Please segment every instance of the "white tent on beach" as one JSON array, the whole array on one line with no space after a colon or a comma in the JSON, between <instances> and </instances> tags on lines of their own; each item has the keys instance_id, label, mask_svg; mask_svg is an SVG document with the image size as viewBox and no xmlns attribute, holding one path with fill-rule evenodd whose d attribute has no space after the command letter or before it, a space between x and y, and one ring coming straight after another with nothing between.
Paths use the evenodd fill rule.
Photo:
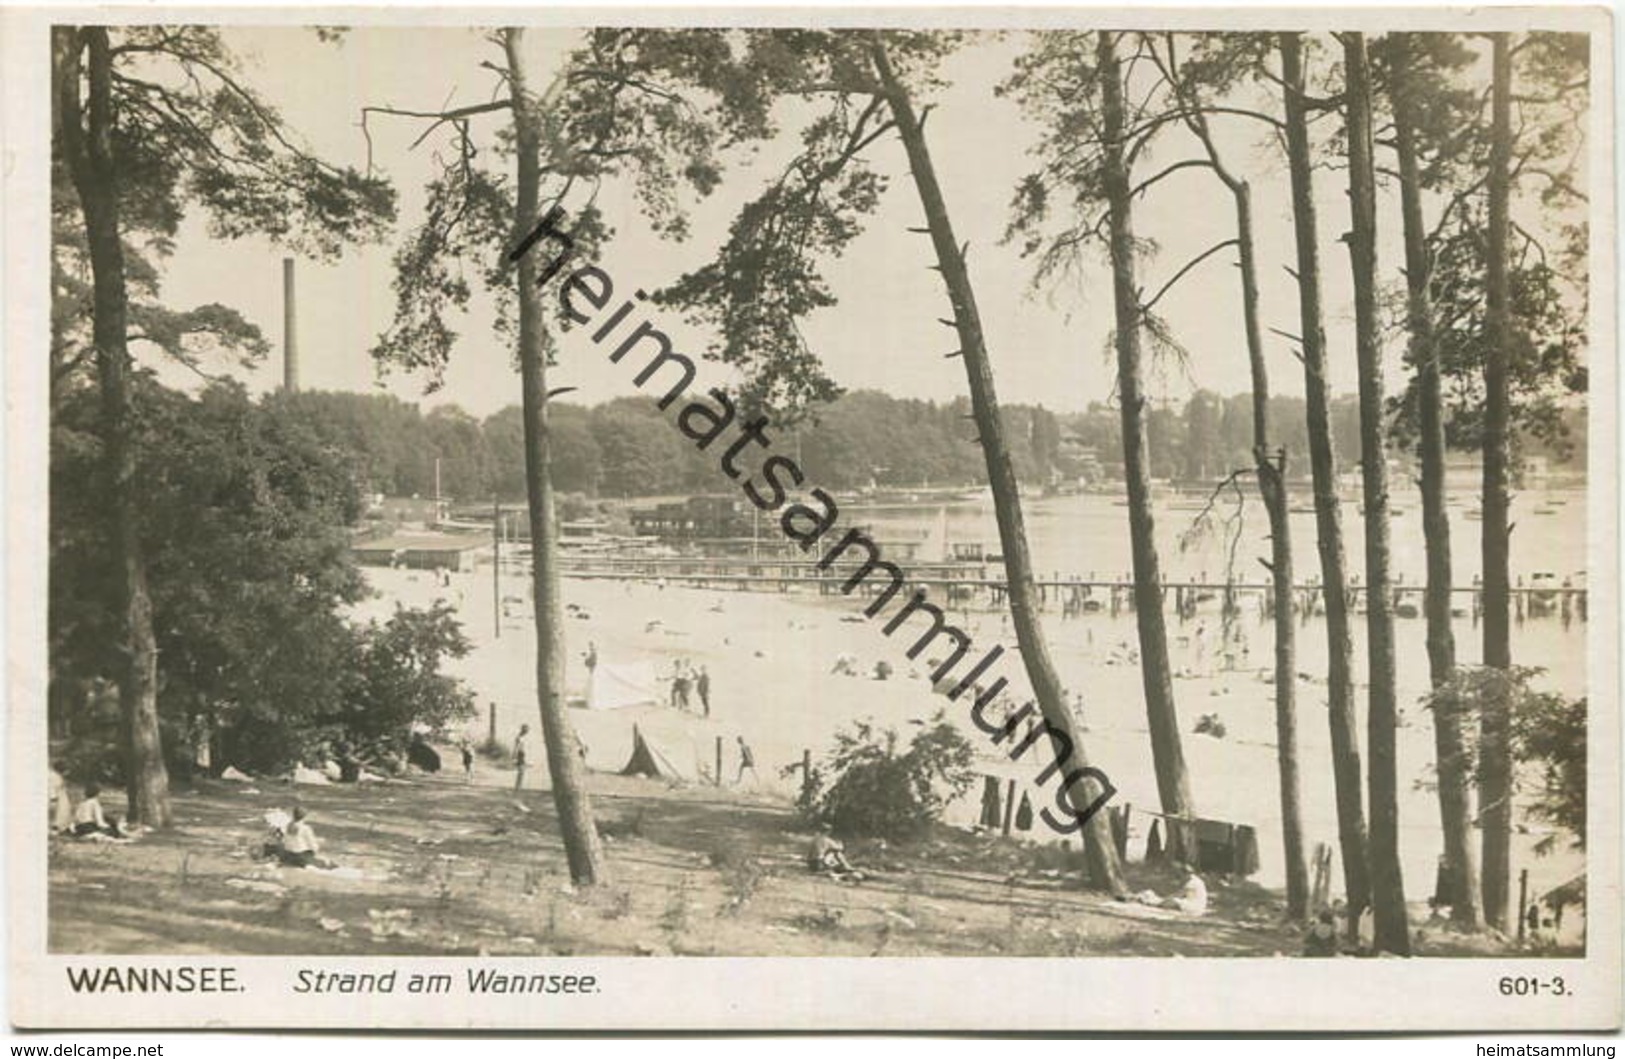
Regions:
<instances>
[{"instance_id":1,"label":"white tent on beach","mask_svg":"<svg viewBox=\"0 0 1625 1059\"><path fill-rule=\"evenodd\" d=\"M664 701L660 685L649 663L610 664L600 661L592 670L587 699L587 708L595 710L609 710L641 706L656 706Z\"/></svg>"}]
</instances>

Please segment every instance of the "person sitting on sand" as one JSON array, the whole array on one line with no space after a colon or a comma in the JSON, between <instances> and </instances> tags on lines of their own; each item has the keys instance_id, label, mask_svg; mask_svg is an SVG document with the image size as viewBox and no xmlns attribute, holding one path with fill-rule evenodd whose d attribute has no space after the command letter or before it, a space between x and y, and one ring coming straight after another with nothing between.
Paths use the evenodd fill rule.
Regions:
<instances>
[{"instance_id":1,"label":"person sitting on sand","mask_svg":"<svg viewBox=\"0 0 1625 1059\"><path fill-rule=\"evenodd\" d=\"M1161 906L1194 916L1204 915L1208 906L1208 893L1205 883L1199 874L1187 868L1185 882L1179 893L1164 900Z\"/></svg>"},{"instance_id":2,"label":"person sitting on sand","mask_svg":"<svg viewBox=\"0 0 1625 1059\"><path fill-rule=\"evenodd\" d=\"M1207 909L1208 895L1205 883L1197 873L1185 866L1183 886L1177 894L1165 898L1150 888L1128 897L1131 901L1151 907L1176 911L1195 916L1204 915Z\"/></svg>"},{"instance_id":3,"label":"person sitting on sand","mask_svg":"<svg viewBox=\"0 0 1625 1059\"><path fill-rule=\"evenodd\" d=\"M293 809L291 819L283 831L280 844L276 849L276 854L281 863L287 866L304 868L327 866L318 859L320 844L308 820L307 810L301 805Z\"/></svg>"},{"instance_id":4,"label":"person sitting on sand","mask_svg":"<svg viewBox=\"0 0 1625 1059\"><path fill-rule=\"evenodd\" d=\"M1323 909L1310 927L1305 939L1304 957L1334 957L1338 955L1338 934L1335 916L1330 909Z\"/></svg>"},{"instance_id":5,"label":"person sitting on sand","mask_svg":"<svg viewBox=\"0 0 1625 1059\"><path fill-rule=\"evenodd\" d=\"M830 834L828 825L824 823L809 845L806 858L808 870L815 874L825 874L838 881L862 881L866 876L847 861L844 851L844 844Z\"/></svg>"},{"instance_id":6,"label":"person sitting on sand","mask_svg":"<svg viewBox=\"0 0 1625 1059\"><path fill-rule=\"evenodd\" d=\"M75 808L73 815L72 833L78 838L98 834L116 838L125 837L116 817L109 818L105 815L99 800L99 786L93 783L86 785L84 797Z\"/></svg>"}]
</instances>

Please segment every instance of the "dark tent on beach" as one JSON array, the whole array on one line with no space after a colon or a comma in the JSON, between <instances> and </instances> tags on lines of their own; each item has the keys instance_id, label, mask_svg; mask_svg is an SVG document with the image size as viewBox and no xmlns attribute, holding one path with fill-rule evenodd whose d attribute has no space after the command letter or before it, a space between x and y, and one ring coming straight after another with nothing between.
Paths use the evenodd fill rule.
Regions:
<instances>
[{"instance_id":1,"label":"dark tent on beach","mask_svg":"<svg viewBox=\"0 0 1625 1059\"><path fill-rule=\"evenodd\" d=\"M627 776L641 775L652 778L682 781L689 778L656 743L647 738L639 727L634 725L633 731L634 743L630 759L619 774Z\"/></svg>"}]
</instances>

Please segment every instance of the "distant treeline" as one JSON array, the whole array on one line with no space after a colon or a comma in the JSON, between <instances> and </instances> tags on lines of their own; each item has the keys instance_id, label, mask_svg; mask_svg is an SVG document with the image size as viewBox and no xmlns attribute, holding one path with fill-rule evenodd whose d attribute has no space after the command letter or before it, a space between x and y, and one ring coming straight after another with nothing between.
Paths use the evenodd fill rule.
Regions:
<instances>
[{"instance_id":1,"label":"distant treeline","mask_svg":"<svg viewBox=\"0 0 1625 1059\"><path fill-rule=\"evenodd\" d=\"M443 494L458 500L524 496L522 425L519 407L511 405L482 420L453 405L425 410L389 395L340 392L302 392L268 397L354 460L362 488L394 496L433 495L438 458ZM769 431L779 451L799 452L798 461L814 482L838 490L868 487L977 486L986 479L967 400L945 403L899 398L873 391L853 391L820 408L815 418L782 432ZM619 397L592 407L557 401L551 407L553 484L562 491L616 497L709 492L718 488L715 461L696 450L645 397ZM1002 411L1018 478L1036 487L1059 481L1120 479L1120 420L1117 408L1096 402L1083 413L1055 413L1040 406L1010 405ZM1252 415L1249 395L1225 397L1204 389L1181 405L1166 401L1150 409L1148 427L1153 476L1189 482L1210 481L1250 464ZM1270 401L1277 436L1292 456L1288 477L1306 481L1308 469L1303 399L1277 396ZM1351 395L1332 402L1334 440L1340 467L1354 469L1359 453L1357 400ZM1584 446L1531 441L1526 451L1583 468ZM1584 408L1561 414L1569 438L1584 438Z\"/></svg>"}]
</instances>

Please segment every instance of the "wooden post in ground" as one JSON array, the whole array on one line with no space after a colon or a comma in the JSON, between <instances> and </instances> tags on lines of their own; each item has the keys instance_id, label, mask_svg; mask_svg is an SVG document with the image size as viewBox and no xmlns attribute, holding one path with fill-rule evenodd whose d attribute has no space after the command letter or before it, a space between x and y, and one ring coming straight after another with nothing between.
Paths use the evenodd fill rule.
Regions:
<instances>
[{"instance_id":1,"label":"wooden post in ground","mask_svg":"<svg viewBox=\"0 0 1625 1059\"><path fill-rule=\"evenodd\" d=\"M495 747L497 740L497 706L495 702L490 702L489 707L488 738L488 743Z\"/></svg>"},{"instance_id":2,"label":"wooden post in ground","mask_svg":"<svg viewBox=\"0 0 1625 1059\"><path fill-rule=\"evenodd\" d=\"M1528 914L1528 881L1529 873L1527 868L1520 870L1519 881L1519 890L1517 936L1518 941L1521 945L1525 939Z\"/></svg>"},{"instance_id":3,"label":"wooden post in ground","mask_svg":"<svg viewBox=\"0 0 1625 1059\"><path fill-rule=\"evenodd\" d=\"M811 753L809 748L804 748L802 759L802 794L804 803L810 802L812 795Z\"/></svg>"},{"instance_id":4,"label":"wooden post in ground","mask_svg":"<svg viewBox=\"0 0 1625 1059\"><path fill-rule=\"evenodd\" d=\"M715 739L715 785L720 787L723 782L723 737L719 734Z\"/></svg>"},{"instance_id":5,"label":"wooden post in ground","mask_svg":"<svg viewBox=\"0 0 1625 1059\"><path fill-rule=\"evenodd\" d=\"M1012 779L1008 782L1002 827L1002 833L1005 838L1011 836L1015 803L1016 781Z\"/></svg>"},{"instance_id":6,"label":"wooden post in ground","mask_svg":"<svg viewBox=\"0 0 1625 1059\"><path fill-rule=\"evenodd\" d=\"M1313 856L1313 879L1310 898L1310 909L1317 912L1330 907L1330 897L1332 854L1331 848L1325 841L1316 844Z\"/></svg>"}]
</instances>

